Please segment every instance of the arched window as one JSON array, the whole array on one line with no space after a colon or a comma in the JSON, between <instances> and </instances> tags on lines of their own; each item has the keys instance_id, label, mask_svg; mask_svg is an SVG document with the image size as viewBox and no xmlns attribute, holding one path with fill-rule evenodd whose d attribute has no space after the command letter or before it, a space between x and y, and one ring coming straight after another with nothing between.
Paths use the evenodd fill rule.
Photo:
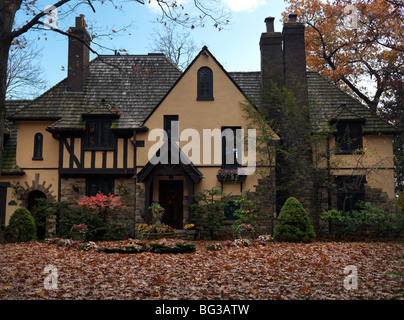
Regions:
<instances>
[{"instance_id":1,"label":"arched window","mask_svg":"<svg viewBox=\"0 0 404 320\"><path fill-rule=\"evenodd\" d=\"M34 149L33 156L32 160L43 160L42 154L43 150L43 137L42 133L36 133L34 137Z\"/></svg>"},{"instance_id":2,"label":"arched window","mask_svg":"<svg viewBox=\"0 0 404 320\"><path fill-rule=\"evenodd\" d=\"M207 67L203 67L198 70L197 96L197 100L213 100L213 77L212 70Z\"/></svg>"}]
</instances>

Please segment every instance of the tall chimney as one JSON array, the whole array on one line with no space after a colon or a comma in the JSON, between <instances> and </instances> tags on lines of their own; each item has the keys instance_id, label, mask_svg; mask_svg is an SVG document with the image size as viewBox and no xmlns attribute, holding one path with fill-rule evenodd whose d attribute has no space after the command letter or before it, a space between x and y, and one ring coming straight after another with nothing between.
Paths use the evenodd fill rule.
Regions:
<instances>
[{"instance_id":1,"label":"tall chimney","mask_svg":"<svg viewBox=\"0 0 404 320\"><path fill-rule=\"evenodd\" d=\"M69 34L73 35L73 37L69 36L68 59L68 67L67 90L69 92L82 92L88 74L89 60L89 54L90 36L85 27L86 26L84 18L84 15L81 15L75 19L75 27L70 27L68 31Z\"/></svg>"},{"instance_id":2,"label":"tall chimney","mask_svg":"<svg viewBox=\"0 0 404 320\"><path fill-rule=\"evenodd\" d=\"M267 17L264 22L266 23L266 32L261 34L260 42L261 60L261 80L263 88L263 94L262 107L266 109L269 117L278 123L281 119L280 110L273 108L273 103L271 103L270 95L271 89L275 86L281 87L283 84L283 67L282 44L282 34L279 32L275 32L274 25L274 17Z\"/></svg>"},{"instance_id":3,"label":"tall chimney","mask_svg":"<svg viewBox=\"0 0 404 320\"><path fill-rule=\"evenodd\" d=\"M297 22L297 14L291 13L293 14L289 14L289 18L288 22L284 24L282 33L283 43L283 53L284 65L285 83L290 85L291 87L299 89L300 97L299 105L302 107L307 105L308 99L306 65L305 44L305 36L304 38L305 27L303 23Z\"/></svg>"}]
</instances>

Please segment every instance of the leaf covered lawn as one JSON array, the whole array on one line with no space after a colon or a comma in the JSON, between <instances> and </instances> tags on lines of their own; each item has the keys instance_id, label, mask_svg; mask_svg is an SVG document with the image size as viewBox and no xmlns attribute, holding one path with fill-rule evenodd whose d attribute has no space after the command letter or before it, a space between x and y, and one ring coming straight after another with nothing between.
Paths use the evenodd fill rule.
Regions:
<instances>
[{"instance_id":1,"label":"leaf covered lawn","mask_svg":"<svg viewBox=\"0 0 404 320\"><path fill-rule=\"evenodd\" d=\"M0 300L15 299L132 299L254 299L404 299L404 244L388 242L353 242L349 243L319 242L308 244L275 243L246 247L237 247L225 248L219 251L207 251L206 247L212 242L196 242L196 252L188 254L159 254L147 252L132 254L89 252L37 242L0 245ZM344 279L348 276L344 272L345 266L356 266L358 275L358 288L350 290L344 289ZM44 281L47 276L44 272L44 268L50 265L57 267L57 289L45 289Z\"/></svg>"}]
</instances>

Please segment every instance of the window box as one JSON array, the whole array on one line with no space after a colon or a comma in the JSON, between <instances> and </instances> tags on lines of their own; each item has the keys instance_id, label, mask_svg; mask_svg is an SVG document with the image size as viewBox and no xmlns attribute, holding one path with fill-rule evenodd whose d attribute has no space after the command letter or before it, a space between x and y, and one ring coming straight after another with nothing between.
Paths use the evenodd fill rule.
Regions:
<instances>
[{"instance_id":1,"label":"window box","mask_svg":"<svg viewBox=\"0 0 404 320\"><path fill-rule=\"evenodd\" d=\"M240 175L237 173L237 169L222 169L218 171L217 177L218 181L223 182L232 182L236 183L241 182L241 183L245 181L247 176L245 175Z\"/></svg>"}]
</instances>

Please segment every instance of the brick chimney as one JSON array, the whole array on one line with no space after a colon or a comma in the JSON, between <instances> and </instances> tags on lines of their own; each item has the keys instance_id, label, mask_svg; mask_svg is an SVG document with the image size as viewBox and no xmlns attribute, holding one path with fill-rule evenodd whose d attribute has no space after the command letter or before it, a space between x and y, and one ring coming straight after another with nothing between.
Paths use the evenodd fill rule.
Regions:
<instances>
[{"instance_id":1,"label":"brick chimney","mask_svg":"<svg viewBox=\"0 0 404 320\"><path fill-rule=\"evenodd\" d=\"M85 27L86 26L84 18L84 15L81 15L75 19L75 27L70 27L68 32L75 37L69 37L68 58L68 67L67 90L69 92L82 92L88 74L89 58L89 54L90 36Z\"/></svg>"},{"instance_id":2,"label":"brick chimney","mask_svg":"<svg viewBox=\"0 0 404 320\"><path fill-rule=\"evenodd\" d=\"M269 79L274 79L274 77L280 77L277 81L280 81L281 75L283 73L282 60L282 33L274 31L274 17L268 17L265 19L266 27L266 32L261 34L260 42L261 58L261 76L264 87L267 85Z\"/></svg>"},{"instance_id":3,"label":"brick chimney","mask_svg":"<svg viewBox=\"0 0 404 320\"><path fill-rule=\"evenodd\" d=\"M283 43L283 53L284 65L285 83L289 83L294 88L300 89L300 99L299 104L302 106L307 106L308 96L306 66L305 43L305 36L304 38L305 27L303 23L297 22L297 14L289 14L289 18L288 22L284 24L282 33Z\"/></svg>"},{"instance_id":4,"label":"brick chimney","mask_svg":"<svg viewBox=\"0 0 404 320\"><path fill-rule=\"evenodd\" d=\"M282 44L282 32L275 32L274 25L274 17L267 17L264 22L266 23L266 32L262 33L260 39L261 63L261 80L263 88L262 97L262 106L266 111L270 118L275 120L274 129L276 129L281 121L281 114L279 109L275 108L271 100L271 93L272 86L282 87L284 79Z\"/></svg>"}]
</instances>

